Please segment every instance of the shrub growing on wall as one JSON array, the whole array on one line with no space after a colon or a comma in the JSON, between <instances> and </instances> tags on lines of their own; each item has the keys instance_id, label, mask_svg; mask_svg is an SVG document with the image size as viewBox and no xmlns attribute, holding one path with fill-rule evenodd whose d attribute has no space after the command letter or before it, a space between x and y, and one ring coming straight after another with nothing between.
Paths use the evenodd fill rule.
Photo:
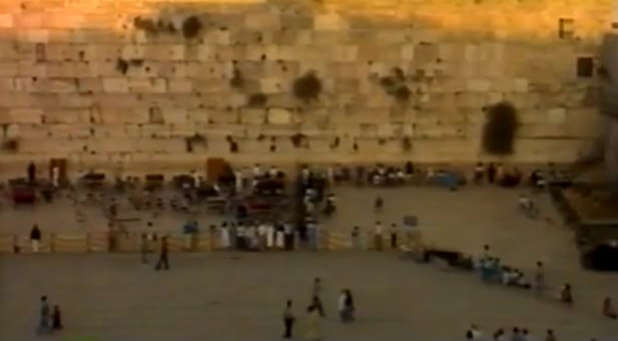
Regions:
<instances>
[{"instance_id":1,"label":"shrub growing on wall","mask_svg":"<svg viewBox=\"0 0 618 341\"><path fill-rule=\"evenodd\" d=\"M303 76L295 80L293 87L293 92L296 97L306 102L317 99L322 89L322 84L313 71L311 71Z\"/></svg>"},{"instance_id":2,"label":"shrub growing on wall","mask_svg":"<svg viewBox=\"0 0 618 341\"><path fill-rule=\"evenodd\" d=\"M250 96L248 100L248 105L251 107L262 107L266 105L267 101L267 97L265 94L261 93L255 93L251 95Z\"/></svg>"},{"instance_id":3,"label":"shrub growing on wall","mask_svg":"<svg viewBox=\"0 0 618 341\"><path fill-rule=\"evenodd\" d=\"M483 134L483 147L485 151L491 154L504 155L512 153L515 134L518 127L518 123L516 110L513 105L507 102L502 102L489 107L487 121L484 127Z\"/></svg>"},{"instance_id":4,"label":"shrub growing on wall","mask_svg":"<svg viewBox=\"0 0 618 341\"><path fill-rule=\"evenodd\" d=\"M184 20L182 27L182 30L183 36L187 39L195 38L198 35L202 28L202 24L200 20L195 16L191 16Z\"/></svg>"}]
</instances>

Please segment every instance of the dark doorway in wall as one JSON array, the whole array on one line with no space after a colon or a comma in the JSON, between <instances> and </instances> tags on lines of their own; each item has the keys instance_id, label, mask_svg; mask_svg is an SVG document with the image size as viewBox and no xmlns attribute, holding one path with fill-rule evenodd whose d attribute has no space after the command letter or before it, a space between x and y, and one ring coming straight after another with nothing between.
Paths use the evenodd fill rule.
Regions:
<instances>
[{"instance_id":1,"label":"dark doorway in wall","mask_svg":"<svg viewBox=\"0 0 618 341\"><path fill-rule=\"evenodd\" d=\"M574 36L574 19L568 18L560 18L559 21L559 27L558 34L560 39L572 39Z\"/></svg>"},{"instance_id":2,"label":"dark doorway in wall","mask_svg":"<svg viewBox=\"0 0 618 341\"><path fill-rule=\"evenodd\" d=\"M582 78L589 78L593 77L594 69L594 62L592 57L579 57L577 60L577 77Z\"/></svg>"}]
</instances>

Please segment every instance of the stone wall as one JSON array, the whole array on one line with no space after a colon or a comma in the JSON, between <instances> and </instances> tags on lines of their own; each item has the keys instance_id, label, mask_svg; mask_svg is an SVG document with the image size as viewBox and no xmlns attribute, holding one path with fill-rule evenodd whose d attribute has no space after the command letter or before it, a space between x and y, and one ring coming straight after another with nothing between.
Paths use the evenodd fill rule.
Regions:
<instances>
[{"instance_id":1,"label":"stone wall","mask_svg":"<svg viewBox=\"0 0 618 341\"><path fill-rule=\"evenodd\" d=\"M4 148L0 155L4 168L21 167L29 160L45 161L52 157L67 158L73 169L121 164L128 170L195 167L211 156L222 156L237 162L333 161L414 160L421 162L470 162L495 158L482 152L480 141L487 106L506 99L518 109L520 124L513 155L504 160L516 162L572 162L588 151L600 135L603 118L598 113L598 48L604 33L611 29L612 1L538 0L382 0L321 0L305 1L215 0L167 1L137 0L50 0L28 1L0 0L0 121ZM313 70L323 86L317 100L307 102L294 97L292 90L295 80ZM385 76L409 88L409 99L397 98L385 89ZM590 58L593 64L591 77L578 76L578 58ZM193 37L187 19L195 17L203 28ZM305 137L298 148L290 138L298 133ZM230 140L238 146L238 152L230 151ZM587 60L579 60L584 70Z\"/></svg>"}]
</instances>

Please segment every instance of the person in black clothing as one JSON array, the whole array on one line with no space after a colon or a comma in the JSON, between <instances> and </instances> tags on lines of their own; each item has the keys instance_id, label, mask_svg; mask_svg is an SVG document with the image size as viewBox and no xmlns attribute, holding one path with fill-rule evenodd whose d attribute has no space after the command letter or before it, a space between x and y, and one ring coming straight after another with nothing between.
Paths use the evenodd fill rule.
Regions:
<instances>
[{"instance_id":1,"label":"person in black clothing","mask_svg":"<svg viewBox=\"0 0 618 341\"><path fill-rule=\"evenodd\" d=\"M41 239L41 232L37 224L34 224L30 234L30 236L32 247L32 252L36 253L39 252L39 247Z\"/></svg>"},{"instance_id":2,"label":"person in black clothing","mask_svg":"<svg viewBox=\"0 0 618 341\"><path fill-rule=\"evenodd\" d=\"M489 183L493 184L496 178L496 174L497 170L494 164L493 163L489 163L487 171L487 175L488 181Z\"/></svg>"},{"instance_id":3,"label":"person in black clothing","mask_svg":"<svg viewBox=\"0 0 618 341\"><path fill-rule=\"evenodd\" d=\"M61 313L58 305L54 305L54 308L52 316L52 328L55 330L59 330L63 329L63 327L61 317Z\"/></svg>"},{"instance_id":4,"label":"person in black clothing","mask_svg":"<svg viewBox=\"0 0 618 341\"><path fill-rule=\"evenodd\" d=\"M34 163L34 162L31 161L28 166L27 169L28 176L28 180L30 184L34 184L34 183L36 179L36 167Z\"/></svg>"},{"instance_id":5,"label":"person in black clothing","mask_svg":"<svg viewBox=\"0 0 618 341\"><path fill-rule=\"evenodd\" d=\"M411 161L407 161L405 165L405 171L407 175L412 175L414 172L414 167L412 162Z\"/></svg>"},{"instance_id":6,"label":"person in black clothing","mask_svg":"<svg viewBox=\"0 0 618 341\"><path fill-rule=\"evenodd\" d=\"M165 270L169 270L168 254L168 250L167 237L162 237L161 242L161 251L159 259L157 264L155 268L155 270L160 270L163 266Z\"/></svg>"},{"instance_id":7,"label":"person in black clothing","mask_svg":"<svg viewBox=\"0 0 618 341\"><path fill-rule=\"evenodd\" d=\"M284 333L284 338L288 339L292 338L292 334L293 326L295 321L295 317L292 311L292 300L287 300L286 304L286 308L285 308L283 317L285 330Z\"/></svg>"}]
</instances>

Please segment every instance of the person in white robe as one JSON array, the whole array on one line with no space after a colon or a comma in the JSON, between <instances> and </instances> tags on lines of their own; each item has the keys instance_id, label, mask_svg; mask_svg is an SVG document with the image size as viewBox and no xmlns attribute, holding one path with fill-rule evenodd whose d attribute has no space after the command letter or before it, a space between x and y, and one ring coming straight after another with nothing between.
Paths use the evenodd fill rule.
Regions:
<instances>
[{"instance_id":1,"label":"person in white robe","mask_svg":"<svg viewBox=\"0 0 618 341\"><path fill-rule=\"evenodd\" d=\"M228 227L226 222L224 222L221 226L220 232L221 234L221 247L227 250L230 246L230 235Z\"/></svg>"},{"instance_id":2,"label":"person in white robe","mask_svg":"<svg viewBox=\"0 0 618 341\"><path fill-rule=\"evenodd\" d=\"M275 231L274 227L272 223L271 223L266 226L266 245L268 249L272 249L274 246Z\"/></svg>"}]
</instances>

